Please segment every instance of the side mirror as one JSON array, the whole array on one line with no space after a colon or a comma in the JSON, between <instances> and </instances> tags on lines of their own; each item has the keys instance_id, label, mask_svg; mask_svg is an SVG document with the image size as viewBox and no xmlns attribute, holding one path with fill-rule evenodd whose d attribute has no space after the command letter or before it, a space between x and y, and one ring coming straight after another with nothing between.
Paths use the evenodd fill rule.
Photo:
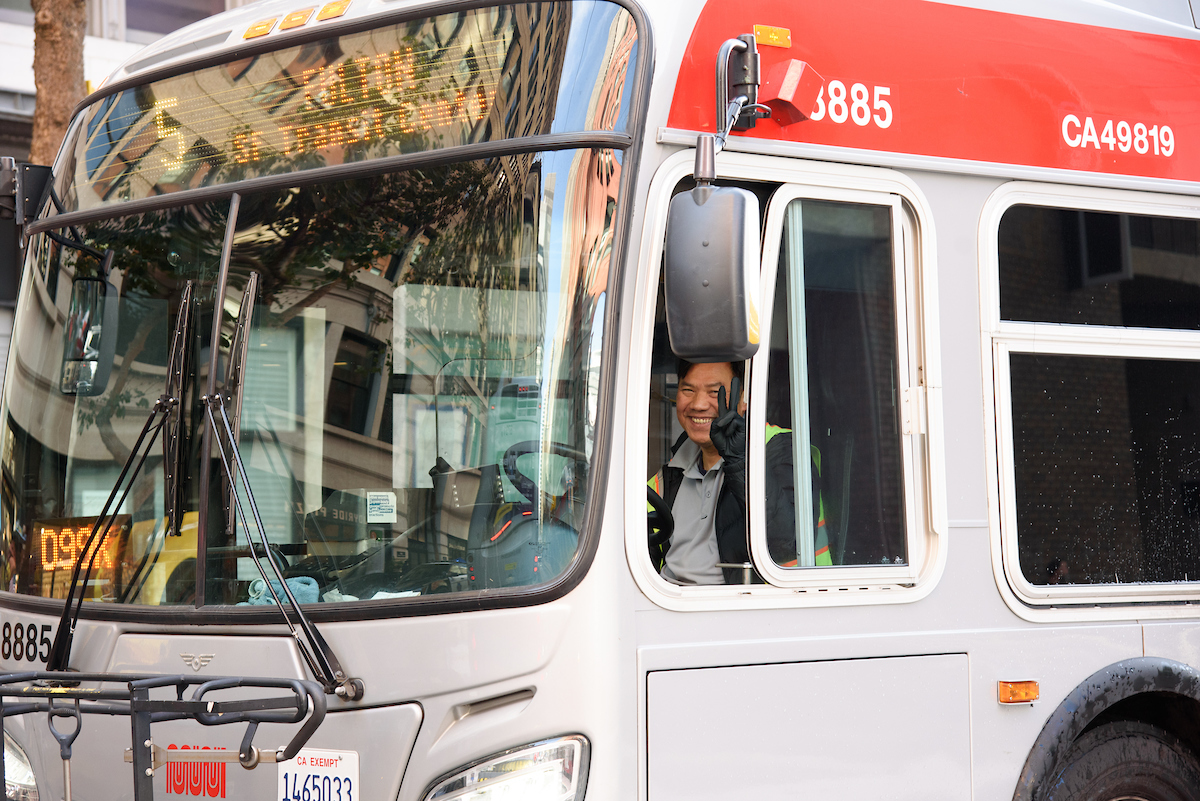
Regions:
<instances>
[{"instance_id":1,"label":"side mirror","mask_svg":"<svg viewBox=\"0 0 1200 801\"><path fill-rule=\"evenodd\" d=\"M693 362L743 361L755 355L759 344L759 268L760 254L758 198L751 192L740 188L711 186L703 170L697 169L697 188L675 196L670 203L664 257L666 312L671 348L676 355ZM714 158L712 137L700 139L696 163Z\"/></svg>"},{"instance_id":2,"label":"side mirror","mask_svg":"<svg viewBox=\"0 0 1200 801\"><path fill-rule=\"evenodd\" d=\"M64 395L95 396L102 394L106 387L115 353L118 322L118 292L112 284L100 277L78 277L73 280L69 313L64 332L63 360L60 377L60 390Z\"/></svg>"},{"instance_id":3,"label":"side mirror","mask_svg":"<svg viewBox=\"0 0 1200 801\"><path fill-rule=\"evenodd\" d=\"M20 163L9 157L0 157L0 307L13 306L17 298L21 270L23 250L22 237L24 226L36 218L48 185L50 174L50 167Z\"/></svg>"}]
</instances>

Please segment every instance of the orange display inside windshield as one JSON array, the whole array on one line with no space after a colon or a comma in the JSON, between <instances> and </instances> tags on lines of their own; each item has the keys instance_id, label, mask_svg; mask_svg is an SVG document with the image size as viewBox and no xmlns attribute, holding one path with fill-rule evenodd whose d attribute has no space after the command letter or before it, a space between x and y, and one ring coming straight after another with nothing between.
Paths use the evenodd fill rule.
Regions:
<instances>
[{"instance_id":1,"label":"orange display inside windshield","mask_svg":"<svg viewBox=\"0 0 1200 801\"><path fill-rule=\"evenodd\" d=\"M34 569L34 584L40 597L65 598L69 587L74 567L98 518L94 517L82 517L36 521L33 526L33 552L39 557ZM131 528L131 516L118 515L98 552L94 544L88 551L84 564L96 555L90 583L93 589L85 593L85 597L103 597L106 587L111 588L120 564L120 558Z\"/></svg>"}]
</instances>

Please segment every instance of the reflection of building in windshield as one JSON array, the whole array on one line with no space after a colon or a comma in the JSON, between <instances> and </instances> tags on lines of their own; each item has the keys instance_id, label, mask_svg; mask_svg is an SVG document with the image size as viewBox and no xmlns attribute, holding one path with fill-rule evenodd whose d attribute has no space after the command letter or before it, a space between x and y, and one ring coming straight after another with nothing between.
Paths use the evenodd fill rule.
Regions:
<instances>
[{"instance_id":1,"label":"reflection of building in windshield","mask_svg":"<svg viewBox=\"0 0 1200 801\"><path fill-rule=\"evenodd\" d=\"M587 339L567 336L567 320L591 320L601 306L600 299L608 285L608 270L612 256L613 218L617 203L622 166L615 151L607 149L578 150L572 161L563 202L565 207L561 250L565 267L560 294L558 338L552 345L549 374L559 382L593 374L589 369L591 343ZM606 67L589 98L585 129L615 129L628 79L633 49L636 44L636 30L631 18L620 16L610 26L602 62ZM588 391L576 391L569 393L549 393L546 399L550 418L560 414L571 420L575 428L569 441L581 444L587 442L591 410L587 407ZM559 410L563 398L571 398L571 408Z\"/></svg>"},{"instance_id":2,"label":"reflection of building in windshield","mask_svg":"<svg viewBox=\"0 0 1200 801\"><path fill-rule=\"evenodd\" d=\"M14 480L37 478L38 494L16 495L17 526L94 514L95 495L111 485L145 418L146 404L162 391L168 341L184 284L196 280L192 360L188 382L185 484L189 534L170 543L170 570L115 602L184 603L165 575L178 568L180 588L203 562L205 603L236 603L256 576L244 524L234 524L230 490L218 465L202 502L199 394L207 388L212 334L218 338L215 388L234 397L236 438L273 553L292 575L316 578L323 591L336 585L341 597L402 590L390 580L422 564L470 560L490 587L547 581L571 559L582 517L591 416L597 390L597 353L622 164L612 150L590 148L510 154L336 181L240 193L225 296L215 293L228 199L82 224L82 239L113 251L120 312L113 377L95 398L39 393L33 381L59 377L63 352L36 350L42 341L62 342L62 326L51 313L27 317L25 340L13 349L22 389L8 395L16 436ZM544 4L457 13L406 28L438 44L429 75L450 75L489 24L505 30L503 58L491 65L499 99L470 138L551 133L559 113L573 129L617 126L633 45L631 18L623 11L599 12L609 36L593 40L560 98L572 6ZM91 157L75 163L116 195L184 189L206 169L209 182L232 163L213 155L199 168L172 148L195 133L185 104L148 110L132 94L116 96L88 132ZM43 237L35 240L37 285L62 317L80 259ZM130 543L144 543L162 515L163 462L155 453L124 511L132 516ZM297 50L172 79L200 90L233 86L238 70L272 69L267 81L302 54ZM241 385L226 383L233 344L246 343ZM213 125L228 131L254 103L234 104ZM110 125L122 103L130 105L139 133ZM540 563L543 532L555 531L554 560ZM251 271L259 276L256 297L244 295ZM336 584L355 570L359 585ZM315 45L311 58L333 58Z\"/></svg>"}]
</instances>

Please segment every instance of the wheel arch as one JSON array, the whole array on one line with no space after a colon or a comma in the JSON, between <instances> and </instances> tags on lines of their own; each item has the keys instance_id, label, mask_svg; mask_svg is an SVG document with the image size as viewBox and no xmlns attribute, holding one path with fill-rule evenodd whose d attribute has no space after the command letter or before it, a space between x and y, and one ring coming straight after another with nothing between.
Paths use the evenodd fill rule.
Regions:
<instances>
[{"instance_id":1,"label":"wheel arch","mask_svg":"<svg viewBox=\"0 0 1200 801\"><path fill-rule=\"evenodd\" d=\"M1066 696L1050 715L1028 755L1013 796L1014 801L1041 801L1043 788L1073 743L1084 733L1095 726L1117 720L1131 720L1154 724L1172 733L1200 756L1200 671L1183 663L1158 657L1139 657L1120 661L1096 671Z\"/></svg>"}]
</instances>

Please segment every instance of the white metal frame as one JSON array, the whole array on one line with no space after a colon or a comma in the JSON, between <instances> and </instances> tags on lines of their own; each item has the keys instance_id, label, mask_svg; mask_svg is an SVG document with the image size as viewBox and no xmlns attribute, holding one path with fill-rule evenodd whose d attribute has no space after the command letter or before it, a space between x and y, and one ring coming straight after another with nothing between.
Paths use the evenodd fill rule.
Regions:
<instances>
[{"instance_id":1,"label":"white metal frame","mask_svg":"<svg viewBox=\"0 0 1200 801\"><path fill-rule=\"evenodd\" d=\"M1043 354L1200 361L1200 331L1004 321L1000 315L998 228L1003 214L1015 204L1152 216L1200 219L1200 206L1193 197L1080 187L1014 182L1000 187L989 198L981 214L979 241L981 338L985 401L992 414L986 414L988 488L993 572L1002 596L1011 609L1023 618L1034 621L1113 620L1191 616L1200 597L1200 582L1042 586L1029 583L1019 569L1009 359L1012 353Z\"/></svg>"},{"instance_id":2,"label":"white metal frame","mask_svg":"<svg viewBox=\"0 0 1200 801\"><path fill-rule=\"evenodd\" d=\"M775 566L767 557L762 499L752 502L749 509L753 551L763 576L772 584L680 586L661 578L650 563L646 547L644 461L647 445L648 405L635 399L649 398L650 349L631 347L628 369L629 385L624 475L626 504L626 557L638 587L656 604L674 611L857 605L916 601L928 595L940 577L946 561L946 498L942 427L940 355L937 321L936 265L931 211L914 181L889 170L809 162L768 156L723 152L717 157L720 178L785 183L776 196L837 200L892 206L896 234L897 288L905 290L897 300L899 339L906 342L909 364L904 378L911 390L904 395L906 516L909 541L909 565L792 569ZM694 151L687 150L665 159L651 182L647 200L632 323L632 342L650 342L652 335L667 208L673 188L692 171ZM763 284L773 289L785 204L772 199L767 216ZM752 411L748 484L763 487L764 410ZM756 370L752 365L750 397L765 391L765 364ZM771 330L770 295L763 299L762 331Z\"/></svg>"},{"instance_id":3,"label":"white metal frame","mask_svg":"<svg viewBox=\"0 0 1200 801\"><path fill-rule=\"evenodd\" d=\"M767 300L773 297L786 214L791 203L798 200L822 200L888 208L892 231L893 278L895 295L898 400L902 421L901 455L904 473L904 519L908 564L895 566L873 565L812 568L806 567L786 568L773 563L767 547L765 527L765 499L761 492L751 492L749 499L753 557L761 575L772 584L788 587L822 587L834 582L870 586L916 583L928 548L919 511L925 487L918 464L921 457L922 414L916 364L910 353L910 307L915 308L904 245L914 234L908 230L900 196L893 194L788 184L775 192L767 209L761 279L764 302L763 331L770 332L775 311ZM764 487L765 417L763 404L755 404L749 409L751 487ZM751 383L753 396L766 396L768 348L761 348L752 364ZM807 512L797 505L797 525L811 537L811 506ZM794 423L794 435L807 442L807 427ZM802 336L792 338L793 347L806 339ZM799 479L796 485L803 491L805 482ZM807 448L800 448L796 453L807 454Z\"/></svg>"}]
</instances>

